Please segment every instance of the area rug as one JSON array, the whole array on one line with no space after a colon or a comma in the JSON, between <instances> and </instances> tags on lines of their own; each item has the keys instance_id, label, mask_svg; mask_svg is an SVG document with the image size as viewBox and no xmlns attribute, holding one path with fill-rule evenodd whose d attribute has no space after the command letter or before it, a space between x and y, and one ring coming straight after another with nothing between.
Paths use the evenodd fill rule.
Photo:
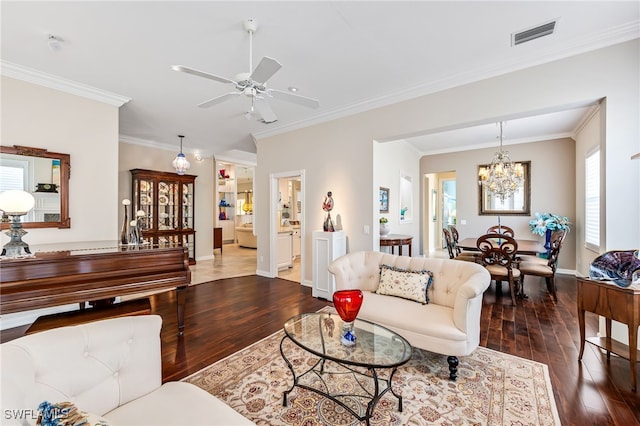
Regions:
<instances>
[{"instance_id":1,"label":"area rug","mask_svg":"<svg viewBox=\"0 0 640 426\"><path fill-rule=\"evenodd\" d=\"M448 380L448 365L444 356L414 348L411 361L399 368L393 379L394 392L403 396L403 412L398 411L398 402L389 392L378 402L370 423L378 425L560 425L546 365L488 349L480 346L472 355L460 358L457 382ZM214 395L243 415L259 425L360 425L359 421L340 406L317 394L297 387L289 394L287 407L283 407L283 391L290 389L293 378L280 353L280 344L285 332L280 331L182 380L196 385ZM312 365L318 360L286 338L283 349L294 366ZM361 401L355 399L348 404L362 414L367 408ZM352 376L337 380L353 381ZM354 385L346 382L342 385L346 388Z\"/></svg>"}]
</instances>

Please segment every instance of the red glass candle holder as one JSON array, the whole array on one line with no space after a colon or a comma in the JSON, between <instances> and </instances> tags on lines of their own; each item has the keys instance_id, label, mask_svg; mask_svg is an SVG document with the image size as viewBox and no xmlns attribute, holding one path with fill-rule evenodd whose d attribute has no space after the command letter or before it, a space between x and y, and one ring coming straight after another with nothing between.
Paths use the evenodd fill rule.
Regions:
<instances>
[{"instance_id":1,"label":"red glass candle holder","mask_svg":"<svg viewBox=\"0 0 640 426\"><path fill-rule=\"evenodd\" d=\"M341 342L346 346L354 346L356 338L353 329L353 322L356 318L362 305L363 297L362 291L357 289L353 289L351 290L341 290L334 292L333 297L334 306L343 323L343 330L341 336Z\"/></svg>"}]
</instances>

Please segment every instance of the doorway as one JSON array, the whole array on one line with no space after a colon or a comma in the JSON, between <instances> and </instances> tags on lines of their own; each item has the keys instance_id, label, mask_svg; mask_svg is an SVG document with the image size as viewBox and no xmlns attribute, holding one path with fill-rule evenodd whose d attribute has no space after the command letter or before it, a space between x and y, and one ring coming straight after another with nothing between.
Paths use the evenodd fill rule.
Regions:
<instances>
[{"instance_id":1,"label":"doorway","mask_svg":"<svg viewBox=\"0 0 640 426\"><path fill-rule=\"evenodd\" d=\"M302 283L304 278L305 240L304 199L304 171L295 171L294 172L271 174L270 233L272 237L270 241L271 263L270 267L272 276Z\"/></svg>"}]
</instances>

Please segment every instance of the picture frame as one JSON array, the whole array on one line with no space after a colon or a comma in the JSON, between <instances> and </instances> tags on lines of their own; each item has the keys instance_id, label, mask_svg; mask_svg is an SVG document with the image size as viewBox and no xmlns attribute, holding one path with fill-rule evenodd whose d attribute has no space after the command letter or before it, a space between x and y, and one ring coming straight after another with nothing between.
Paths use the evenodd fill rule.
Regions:
<instances>
[{"instance_id":1,"label":"picture frame","mask_svg":"<svg viewBox=\"0 0 640 426\"><path fill-rule=\"evenodd\" d=\"M382 213L389 213L389 188L380 187L379 190L379 212Z\"/></svg>"},{"instance_id":2,"label":"picture frame","mask_svg":"<svg viewBox=\"0 0 640 426\"><path fill-rule=\"evenodd\" d=\"M480 178L478 194L478 214L481 216L531 216L531 202L530 198L531 188L530 177L531 161L514 162L522 165L523 171L523 180L516 192L503 200L496 196L490 193L482 183L482 177L486 175L489 165L483 164L478 166L478 175Z\"/></svg>"}]
</instances>

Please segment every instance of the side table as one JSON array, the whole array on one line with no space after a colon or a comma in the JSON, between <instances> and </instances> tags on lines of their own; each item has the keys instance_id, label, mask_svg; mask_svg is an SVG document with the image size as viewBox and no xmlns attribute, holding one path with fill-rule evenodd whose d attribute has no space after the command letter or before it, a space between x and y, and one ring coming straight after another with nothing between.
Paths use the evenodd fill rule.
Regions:
<instances>
[{"instance_id":1,"label":"side table","mask_svg":"<svg viewBox=\"0 0 640 426\"><path fill-rule=\"evenodd\" d=\"M622 288L613 283L582 278L577 278L577 304L581 343L578 360L582 359L585 341L606 350L608 360L612 353L630 361L630 369L631 387L633 392L637 391L636 364L640 357L640 353L637 349L638 341L638 328L640 324L640 289ZM606 336L585 338L585 314L586 310L605 317ZM612 320L628 325L629 346L611 339L611 329Z\"/></svg>"},{"instance_id":2,"label":"side table","mask_svg":"<svg viewBox=\"0 0 640 426\"><path fill-rule=\"evenodd\" d=\"M403 249L402 245L408 245L409 257L413 256L412 255L412 241L413 237L408 235L391 234L384 236L380 236L380 247L391 246L391 254L394 254L394 247L397 246L399 247L399 255L402 256Z\"/></svg>"}]
</instances>

